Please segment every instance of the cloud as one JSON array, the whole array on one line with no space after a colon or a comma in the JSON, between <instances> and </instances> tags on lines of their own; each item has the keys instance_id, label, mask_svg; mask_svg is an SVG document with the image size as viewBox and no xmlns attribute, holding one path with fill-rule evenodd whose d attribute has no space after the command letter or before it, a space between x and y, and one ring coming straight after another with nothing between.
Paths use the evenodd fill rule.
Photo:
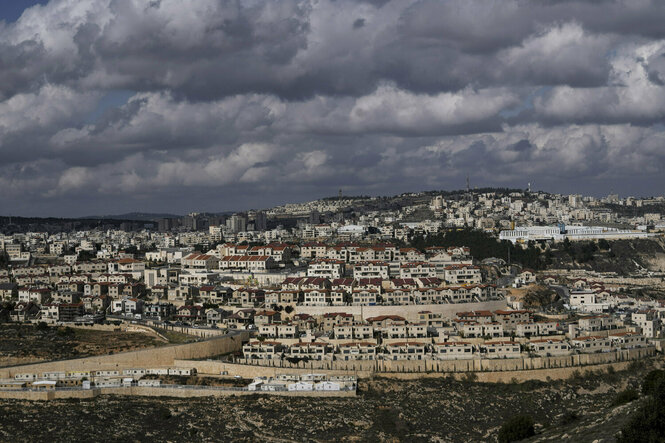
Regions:
<instances>
[{"instance_id":1,"label":"cloud","mask_svg":"<svg viewBox=\"0 0 665 443\"><path fill-rule=\"evenodd\" d=\"M560 121L585 121L651 123L661 120L665 115L665 88L657 82L653 82L653 77L659 77L663 65L661 60L665 54L665 42L660 41L636 46L630 45L619 49L617 55L612 58L611 63L612 67L611 76L607 86L592 88L575 88L568 86L558 86L534 101L536 111L545 117Z\"/></svg>"},{"instance_id":2,"label":"cloud","mask_svg":"<svg viewBox=\"0 0 665 443\"><path fill-rule=\"evenodd\" d=\"M599 85L607 81L610 70L610 65L607 54L613 43L613 37L606 35L591 34L578 23L573 22L554 25L530 36L523 40L520 44L501 51L498 56L507 76L513 77L515 81L532 82L537 79L539 84L545 84L577 86Z\"/></svg>"},{"instance_id":3,"label":"cloud","mask_svg":"<svg viewBox=\"0 0 665 443\"><path fill-rule=\"evenodd\" d=\"M79 190L84 187L89 186L95 179L90 170L84 167L72 167L63 172L58 181L57 188L48 192L57 193L65 193L74 190Z\"/></svg>"},{"instance_id":4,"label":"cloud","mask_svg":"<svg viewBox=\"0 0 665 443\"><path fill-rule=\"evenodd\" d=\"M403 1L301 0L233 2L202 0L189 4L176 0L55 0L28 9L17 22L0 24L0 207L6 212L65 215L138 209L175 212L253 207L334 194L341 186L348 192L381 194L431 188L463 186L466 173L488 185L523 185L527 178L548 185L549 189L597 192L617 180L616 190L645 193L663 187L663 124L665 104L665 4L654 0L556 1L407 0ZM103 98L120 92L129 100L109 107Z\"/></svg>"}]
</instances>

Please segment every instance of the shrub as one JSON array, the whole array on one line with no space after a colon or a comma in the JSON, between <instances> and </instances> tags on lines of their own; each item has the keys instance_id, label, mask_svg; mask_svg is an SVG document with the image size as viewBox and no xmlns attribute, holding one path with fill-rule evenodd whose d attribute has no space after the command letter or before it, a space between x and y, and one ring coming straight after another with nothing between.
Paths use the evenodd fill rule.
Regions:
<instances>
[{"instance_id":1,"label":"shrub","mask_svg":"<svg viewBox=\"0 0 665 443\"><path fill-rule=\"evenodd\" d=\"M477 374L474 372L467 372L463 377L463 381L470 383L475 382L477 379Z\"/></svg>"},{"instance_id":2,"label":"shrub","mask_svg":"<svg viewBox=\"0 0 665 443\"><path fill-rule=\"evenodd\" d=\"M579 415L574 411L566 411L562 416L560 420L561 425L567 425L579 419Z\"/></svg>"},{"instance_id":3,"label":"shrub","mask_svg":"<svg viewBox=\"0 0 665 443\"><path fill-rule=\"evenodd\" d=\"M499 443L507 443L524 439L535 435L534 422L533 418L528 415L518 415L512 417L505 422L499 430L498 439Z\"/></svg>"},{"instance_id":4,"label":"shrub","mask_svg":"<svg viewBox=\"0 0 665 443\"><path fill-rule=\"evenodd\" d=\"M634 360L629 364L628 371L631 372L636 372L645 368L645 362L642 360Z\"/></svg>"},{"instance_id":5,"label":"shrub","mask_svg":"<svg viewBox=\"0 0 665 443\"><path fill-rule=\"evenodd\" d=\"M46 322L41 321L39 322L38 322L36 326L36 330L40 331L44 331L48 330L48 326Z\"/></svg>"},{"instance_id":6,"label":"shrub","mask_svg":"<svg viewBox=\"0 0 665 443\"><path fill-rule=\"evenodd\" d=\"M665 370L651 370L645 377L642 384L642 393L645 395L652 395L655 391L655 389L659 382L665 380Z\"/></svg>"},{"instance_id":7,"label":"shrub","mask_svg":"<svg viewBox=\"0 0 665 443\"><path fill-rule=\"evenodd\" d=\"M610 248L611 247L609 242L605 239L600 239L598 242L598 247L602 250L609 250Z\"/></svg>"},{"instance_id":8,"label":"shrub","mask_svg":"<svg viewBox=\"0 0 665 443\"><path fill-rule=\"evenodd\" d=\"M639 398L639 394L635 389L631 388L627 388L617 394L612 402L611 406L619 406L624 404L629 403Z\"/></svg>"},{"instance_id":9,"label":"shrub","mask_svg":"<svg viewBox=\"0 0 665 443\"><path fill-rule=\"evenodd\" d=\"M653 371L645 377L645 382L642 387L648 386L649 396L646 401L636 412L632 414L629 420L618 435L617 441L621 443L660 442L665 441L665 411L665 379L660 376L652 374L659 371ZM647 378L651 379L654 383L647 383Z\"/></svg>"},{"instance_id":10,"label":"shrub","mask_svg":"<svg viewBox=\"0 0 665 443\"><path fill-rule=\"evenodd\" d=\"M74 329L68 326L66 326L66 327L58 329L57 334L60 336L67 336L72 335L75 333Z\"/></svg>"},{"instance_id":11,"label":"shrub","mask_svg":"<svg viewBox=\"0 0 665 443\"><path fill-rule=\"evenodd\" d=\"M575 381L582 379L582 375L580 371L576 369L576 370L573 371L568 380Z\"/></svg>"},{"instance_id":12,"label":"shrub","mask_svg":"<svg viewBox=\"0 0 665 443\"><path fill-rule=\"evenodd\" d=\"M397 408L381 408L377 410L375 424L381 431L390 435L399 436L404 436L408 431L408 425L401 415Z\"/></svg>"}]
</instances>

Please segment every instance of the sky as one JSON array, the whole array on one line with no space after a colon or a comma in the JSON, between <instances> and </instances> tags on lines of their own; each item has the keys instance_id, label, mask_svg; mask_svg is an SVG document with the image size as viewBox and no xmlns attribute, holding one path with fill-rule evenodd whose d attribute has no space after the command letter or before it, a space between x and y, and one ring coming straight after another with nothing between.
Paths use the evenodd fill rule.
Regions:
<instances>
[{"instance_id":1,"label":"sky","mask_svg":"<svg viewBox=\"0 0 665 443\"><path fill-rule=\"evenodd\" d=\"M181 213L259 208L335 195L389 195L426 190L464 188L468 174L471 186L528 187L551 192L648 196L665 193L665 2L657 0L279 0L53 0L40 2L13 0L0 4L0 215L71 216L116 214L134 211Z\"/></svg>"}]
</instances>

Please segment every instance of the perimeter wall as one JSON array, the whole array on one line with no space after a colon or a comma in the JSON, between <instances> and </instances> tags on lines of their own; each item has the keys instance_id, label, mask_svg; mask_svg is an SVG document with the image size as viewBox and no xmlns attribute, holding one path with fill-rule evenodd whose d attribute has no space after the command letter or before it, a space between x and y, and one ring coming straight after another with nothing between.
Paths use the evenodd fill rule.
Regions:
<instances>
[{"instance_id":1,"label":"perimeter wall","mask_svg":"<svg viewBox=\"0 0 665 443\"><path fill-rule=\"evenodd\" d=\"M191 359L205 358L241 350L243 342L249 341L249 332L241 332L235 335L218 337L192 343L159 347L115 354L25 365L4 368L0 368L0 378L13 378L16 373L33 373L40 374L44 372L77 371L83 371L111 369L142 368L166 366L176 367L175 360L187 361L187 367L191 367Z\"/></svg>"},{"instance_id":2,"label":"perimeter wall","mask_svg":"<svg viewBox=\"0 0 665 443\"><path fill-rule=\"evenodd\" d=\"M472 372L480 376L486 373L527 373L537 371L545 371L543 377L562 378L556 373L563 369L562 374L567 374L565 378L577 370L583 371L599 365L625 364L616 367L622 369L632 361L655 355L655 347L646 347L605 353L572 355L568 356L504 359L431 360L402 360L303 362L292 364L286 361L276 361L266 365L229 363L218 361L175 361L177 367L195 367L199 374L219 375L224 373L229 376L237 375L247 378L262 376L274 376L281 373L309 373L314 372L335 375L353 374L362 377L382 376L400 378L416 378L449 374L463 376Z\"/></svg>"}]
</instances>

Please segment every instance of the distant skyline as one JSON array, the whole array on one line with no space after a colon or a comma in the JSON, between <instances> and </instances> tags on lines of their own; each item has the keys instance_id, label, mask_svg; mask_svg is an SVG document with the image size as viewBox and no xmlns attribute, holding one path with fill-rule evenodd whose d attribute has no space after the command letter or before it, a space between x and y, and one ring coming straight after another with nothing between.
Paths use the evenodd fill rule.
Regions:
<instances>
[{"instance_id":1,"label":"distant skyline","mask_svg":"<svg viewBox=\"0 0 665 443\"><path fill-rule=\"evenodd\" d=\"M223 210L217 209L193 209L183 213L173 212L166 213L155 211L130 211L110 213L89 213L76 216L61 216L49 214L41 215L32 215L5 213L0 213L0 217L4 217L13 216L17 217L58 218L97 218L104 217L127 218L125 216L132 214L155 215L166 217L181 217L193 213L222 214L231 214L237 212L246 212L252 210L267 210L278 206L282 206L288 204L300 204L320 200L327 198L334 198L338 195L326 195L299 201L289 201L263 207L251 206L239 208L232 208ZM384 197L389 198L411 193L464 192L466 188L458 188L454 189L425 190L415 191L415 190L399 192L388 195L366 195L362 194L344 195L342 197L354 197L365 196L370 198L375 197L381 198ZM490 188L498 189L505 188L520 190L526 190L526 188L508 187L477 186L472 186L472 191L478 191L479 189ZM553 195L557 194L562 196L581 193L556 193L545 190L532 188L532 193L542 192ZM647 198L658 197L662 195L623 195L619 194L619 198L625 198L629 197L640 198ZM612 193L608 193L603 195L581 194L584 197L604 198Z\"/></svg>"},{"instance_id":2,"label":"distant skyline","mask_svg":"<svg viewBox=\"0 0 665 443\"><path fill-rule=\"evenodd\" d=\"M296 0L233 2L217 0L65 0L35 1L17 0L0 4L0 215L45 216L76 216L138 212L219 212L269 207L335 195L340 187L345 194L388 195L427 190L464 188L467 174L473 186L525 188L530 181L535 189L565 194L645 196L665 194L665 3L653 0L486 1L476 0Z\"/></svg>"}]
</instances>

